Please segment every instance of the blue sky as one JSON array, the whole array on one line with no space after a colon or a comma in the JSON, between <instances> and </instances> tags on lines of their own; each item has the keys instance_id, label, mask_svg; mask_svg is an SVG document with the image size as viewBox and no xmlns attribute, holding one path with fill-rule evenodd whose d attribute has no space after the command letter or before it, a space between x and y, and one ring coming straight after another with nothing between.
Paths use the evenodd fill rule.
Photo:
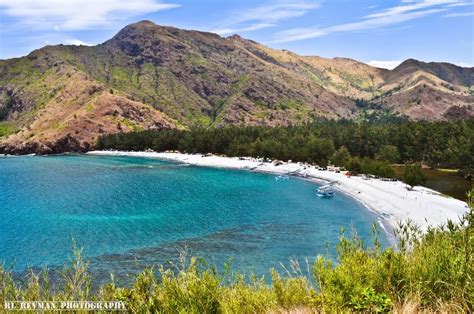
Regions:
<instances>
[{"instance_id":1,"label":"blue sky","mask_svg":"<svg viewBox=\"0 0 474 314\"><path fill-rule=\"evenodd\" d=\"M392 67L409 57L425 61L445 61L464 66L474 66L474 0L315 0L243 1L191 0L0 0L0 59L22 56L33 50L49 44L98 44L110 38L125 25L143 19L148 19L163 25L170 25L182 28L216 32L224 37L236 33L278 49L287 49L303 55L317 55L325 57L347 57L383 67Z\"/></svg>"}]
</instances>

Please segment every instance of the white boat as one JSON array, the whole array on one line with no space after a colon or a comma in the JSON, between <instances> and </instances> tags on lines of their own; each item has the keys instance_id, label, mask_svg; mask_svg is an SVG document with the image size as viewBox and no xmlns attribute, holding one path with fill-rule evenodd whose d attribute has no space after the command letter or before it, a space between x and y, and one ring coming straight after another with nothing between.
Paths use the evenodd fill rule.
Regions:
<instances>
[{"instance_id":1,"label":"white boat","mask_svg":"<svg viewBox=\"0 0 474 314\"><path fill-rule=\"evenodd\" d=\"M335 193L334 189L332 188L332 184L330 183L331 184L324 185L318 188L317 191L317 195L321 197L333 197Z\"/></svg>"},{"instance_id":2,"label":"white boat","mask_svg":"<svg viewBox=\"0 0 474 314\"><path fill-rule=\"evenodd\" d=\"M278 181L289 180L289 176L285 175L279 175L275 177L275 180Z\"/></svg>"}]
</instances>

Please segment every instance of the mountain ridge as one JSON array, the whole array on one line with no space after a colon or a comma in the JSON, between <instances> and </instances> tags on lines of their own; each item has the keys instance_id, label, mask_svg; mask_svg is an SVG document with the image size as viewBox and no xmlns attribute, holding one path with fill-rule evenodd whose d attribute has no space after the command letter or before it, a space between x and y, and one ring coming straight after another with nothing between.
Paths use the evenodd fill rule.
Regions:
<instances>
[{"instance_id":1,"label":"mountain ridge","mask_svg":"<svg viewBox=\"0 0 474 314\"><path fill-rule=\"evenodd\" d=\"M406 60L392 70L377 68L349 58L324 58L316 56L301 56L287 50L276 50L237 35L222 37L216 34L157 25L150 21L141 21L125 27L110 39L96 46L47 46L36 50L24 57L0 61L0 138L0 152L59 152L63 150L85 150L91 148L100 134L154 128L220 127L227 125L268 125L272 126L304 123L318 118L339 119L352 119L367 111L386 114L403 115L413 119L439 120L474 116L474 68L465 68L447 63L434 62L428 63L412 59Z\"/></svg>"}]
</instances>

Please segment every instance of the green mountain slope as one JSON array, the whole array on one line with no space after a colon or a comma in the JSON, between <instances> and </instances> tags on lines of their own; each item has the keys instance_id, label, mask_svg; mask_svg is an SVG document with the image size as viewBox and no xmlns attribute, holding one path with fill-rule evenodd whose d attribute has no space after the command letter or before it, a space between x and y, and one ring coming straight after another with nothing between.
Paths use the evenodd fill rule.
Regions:
<instances>
[{"instance_id":1,"label":"green mountain slope","mask_svg":"<svg viewBox=\"0 0 474 314\"><path fill-rule=\"evenodd\" d=\"M376 104L372 108L406 115L415 119L445 119L473 115L474 70L443 63L424 63L410 59L392 71L374 68L357 61L341 58L327 59L316 57L303 57L287 51L274 50L236 35L224 39L216 34L159 26L147 20L124 27L116 36L102 44L93 47L79 46L48 46L33 52L26 57L0 61L0 137L3 137L0 152L54 152L89 149L100 134L151 128L219 127L225 125L278 125L299 124L321 117L337 119L358 117L361 100Z\"/></svg>"}]
</instances>

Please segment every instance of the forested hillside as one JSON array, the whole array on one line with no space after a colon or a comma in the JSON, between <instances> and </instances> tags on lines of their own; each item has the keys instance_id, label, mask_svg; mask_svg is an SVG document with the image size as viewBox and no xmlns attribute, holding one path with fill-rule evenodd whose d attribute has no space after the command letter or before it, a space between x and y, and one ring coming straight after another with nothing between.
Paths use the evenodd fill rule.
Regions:
<instances>
[{"instance_id":1,"label":"forested hillside","mask_svg":"<svg viewBox=\"0 0 474 314\"><path fill-rule=\"evenodd\" d=\"M447 122L412 122L408 121L378 122L329 121L323 120L314 123L297 126L281 127L229 127L214 129L194 129L190 131L179 130L131 132L104 136L99 138L97 148L102 149L137 150L153 149L158 151L175 150L191 153L215 153L230 156L257 156L283 160L304 161L326 165L329 161L341 165L345 164L353 157L374 159L391 163L421 162L433 167L474 168L474 120Z\"/></svg>"}]
</instances>

